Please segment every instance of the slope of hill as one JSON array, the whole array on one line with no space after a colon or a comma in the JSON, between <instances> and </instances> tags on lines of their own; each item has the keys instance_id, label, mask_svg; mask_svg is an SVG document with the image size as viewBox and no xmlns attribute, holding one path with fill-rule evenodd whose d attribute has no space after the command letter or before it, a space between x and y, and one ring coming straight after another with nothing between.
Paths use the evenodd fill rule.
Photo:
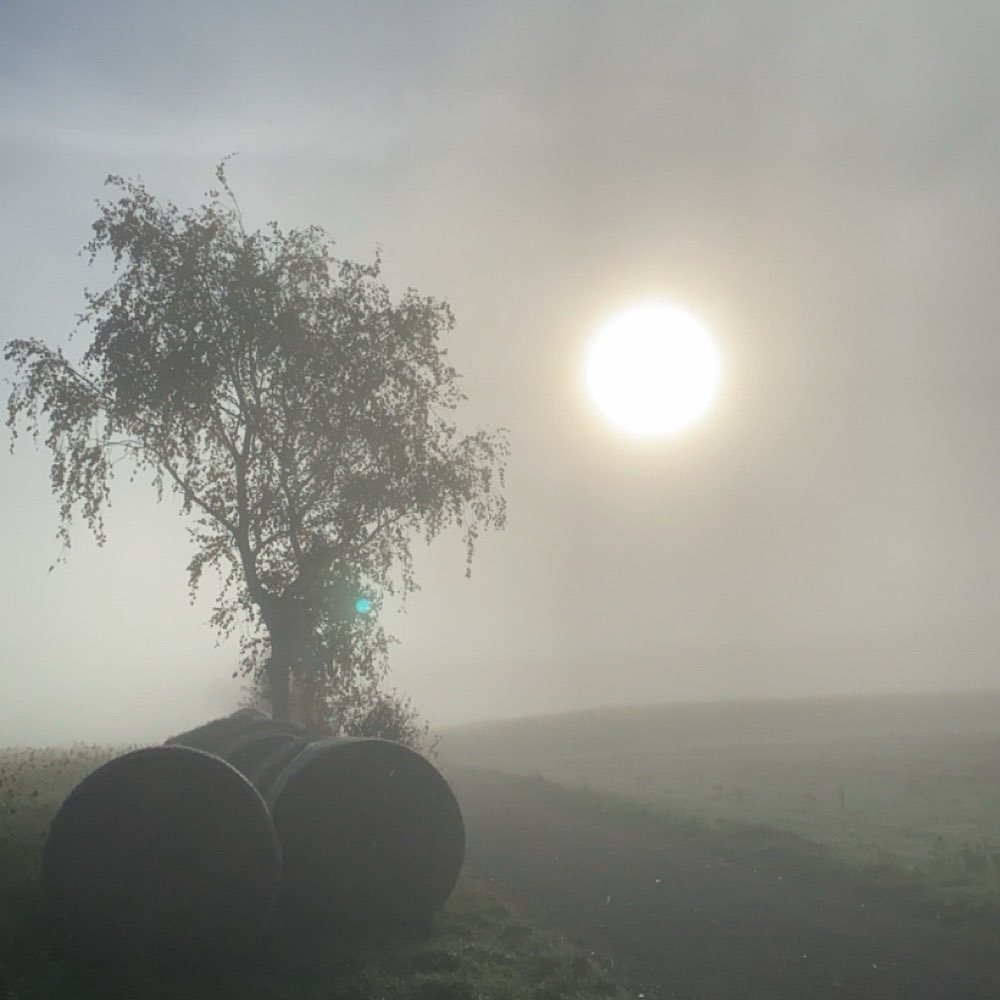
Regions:
<instances>
[{"instance_id":1,"label":"slope of hill","mask_svg":"<svg viewBox=\"0 0 1000 1000\"><path fill-rule=\"evenodd\" d=\"M443 766L479 766L519 773L536 773L563 784L583 786L704 819L769 825L819 840L861 861L885 860L962 872L978 867L1000 877L1000 801L995 779L1000 770L1000 692L679 704L602 710L457 727L442 733L441 756Z\"/></svg>"}]
</instances>

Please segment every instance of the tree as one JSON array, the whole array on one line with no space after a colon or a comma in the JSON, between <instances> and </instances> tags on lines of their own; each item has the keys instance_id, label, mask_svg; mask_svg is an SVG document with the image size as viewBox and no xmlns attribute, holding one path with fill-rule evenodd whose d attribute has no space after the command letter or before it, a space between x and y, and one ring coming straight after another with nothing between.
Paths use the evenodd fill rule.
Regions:
<instances>
[{"instance_id":1,"label":"tree","mask_svg":"<svg viewBox=\"0 0 1000 1000\"><path fill-rule=\"evenodd\" d=\"M468 575L478 533L505 524L504 469L508 448L504 431L460 435L451 416L464 397L439 339L455 325L449 305L408 289L395 304L380 279L380 258L366 265L334 258L331 241L319 226L284 231L275 223L248 233L221 162L216 172L221 190L209 191L200 207L184 211L151 195L141 180L106 179L119 197L102 202L85 251L92 262L109 252L114 279L103 292L86 292L80 323L91 335L79 363L37 340L11 340L4 353L16 368L6 419L14 439L23 428L51 451L51 485L59 503L59 536L66 550L75 513L103 544L105 510L117 461L126 456L134 472L148 472L161 500L165 489L177 494L195 549L187 571L192 595L210 566L223 581L210 622L224 636L247 621L240 658L242 671L267 681L275 717L289 718L291 685L297 681L318 691L371 690L371 680L384 668L387 639L375 614L355 614L354 597L365 593L377 612L382 596L415 589L410 543L421 534L428 542L452 525L464 532Z\"/></svg>"}]
</instances>

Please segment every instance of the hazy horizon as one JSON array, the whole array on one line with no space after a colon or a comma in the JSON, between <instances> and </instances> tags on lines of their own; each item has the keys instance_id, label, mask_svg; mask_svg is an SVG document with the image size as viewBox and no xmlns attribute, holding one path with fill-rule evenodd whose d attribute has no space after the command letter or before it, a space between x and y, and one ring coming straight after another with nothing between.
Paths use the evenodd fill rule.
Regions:
<instances>
[{"instance_id":1,"label":"hazy horizon","mask_svg":"<svg viewBox=\"0 0 1000 1000\"><path fill-rule=\"evenodd\" d=\"M817 9L786 0L727 6L639 0L613 5L562 0L489 6L449 2L316 5L293 1L277 20L264 4L78 5L15 2L0 11L0 205L8 230L0 255L3 336L66 344L87 287L104 288L108 272L80 258L106 174L142 175L152 193L185 207L199 203L224 155L248 226L321 224L347 259L371 260L379 247L393 294L409 286L451 302L458 324L446 345L469 397L458 424L510 428L509 528L482 537L470 581L456 536L416 550L417 593L384 614L395 645L391 680L434 725L616 703L999 687L1000 485L995 456L1000 417L1000 338L995 333L1000 206L991 196L1000 150L1000 68L992 51L1000 10L983 2L851 2ZM209 626L212 578L192 607L186 593L187 536L172 498L157 507L149 486L117 476L103 550L78 525L67 561L60 563L46 455L24 444L1 460L5 568L0 596L7 613L0 743L140 740L180 730L236 705L235 640L219 646ZM704 320L722 351L724 378L717 404L695 428L655 442L612 430L585 396L583 353L599 326L620 309L653 296L679 304Z\"/></svg>"}]
</instances>

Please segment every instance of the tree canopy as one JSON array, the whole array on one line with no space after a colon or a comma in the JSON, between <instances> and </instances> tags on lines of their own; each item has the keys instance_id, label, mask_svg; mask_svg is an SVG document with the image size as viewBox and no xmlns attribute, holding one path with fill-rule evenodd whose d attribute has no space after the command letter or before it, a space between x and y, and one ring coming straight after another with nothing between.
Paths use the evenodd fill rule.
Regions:
<instances>
[{"instance_id":1,"label":"tree canopy","mask_svg":"<svg viewBox=\"0 0 1000 1000\"><path fill-rule=\"evenodd\" d=\"M59 502L59 536L68 548L76 514L101 542L116 462L126 456L134 471L149 473L158 491L178 494L195 550L188 569L192 592L210 567L222 580L211 623L224 635L245 620L241 667L257 677L266 676L276 716L288 716L290 682L334 696L371 680L384 666L386 637L375 615L354 614L354 596L364 593L378 606L382 595L413 590L412 540L433 538L454 524L463 531L470 565L479 530L505 524L503 476L508 447L503 431L458 432L453 413L465 397L440 339L455 326L448 304L408 289L395 303L380 278L380 260L365 264L334 258L332 242L321 227L284 230L276 223L248 232L220 163L218 185L198 207L186 211L154 197L139 179L107 178L118 197L98 202L100 212L85 250L91 261L110 253L114 279L104 291L87 291L80 321L90 338L78 363L37 339L9 341L4 351L16 370L6 418L14 437L24 428L51 452L51 487Z\"/></svg>"}]
</instances>

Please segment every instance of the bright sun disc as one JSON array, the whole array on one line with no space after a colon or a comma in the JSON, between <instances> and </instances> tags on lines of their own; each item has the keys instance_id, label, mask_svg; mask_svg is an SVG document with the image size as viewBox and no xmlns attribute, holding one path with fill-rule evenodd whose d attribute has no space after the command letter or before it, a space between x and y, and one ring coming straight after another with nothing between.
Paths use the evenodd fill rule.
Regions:
<instances>
[{"instance_id":1,"label":"bright sun disc","mask_svg":"<svg viewBox=\"0 0 1000 1000\"><path fill-rule=\"evenodd\" d=\"M616 317L601 330L592 346L587 360L586 381L592 397L602 412L617 425L630 432L643 435L667 434L688 427L704 414L716 397L721 377L721 359L717 348L705 327L692 316L670 305L653 303L634 307Z\"/></svg>"}]
</instances>

